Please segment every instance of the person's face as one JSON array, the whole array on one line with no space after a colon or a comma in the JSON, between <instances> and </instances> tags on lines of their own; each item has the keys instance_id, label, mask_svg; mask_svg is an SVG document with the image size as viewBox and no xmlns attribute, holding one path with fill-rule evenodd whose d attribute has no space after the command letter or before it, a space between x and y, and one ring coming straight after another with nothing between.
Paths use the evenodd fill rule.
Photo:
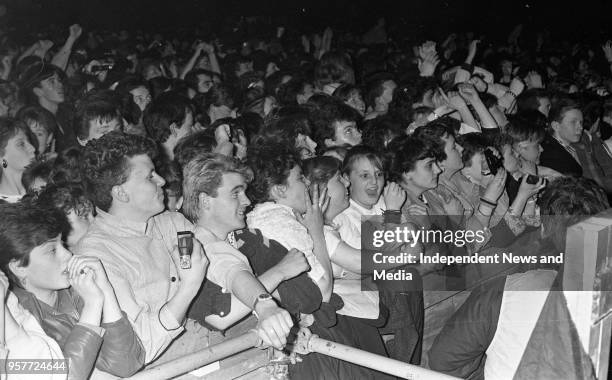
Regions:
<instances>
[{"instance_id":1,"label":"person's face","mask_svg":"<svg viewBox=\"0 0 612 380\"><path fill-rule=\"evenodd\" d=\"M355 146L361 144L362 140L362 136L361 132L357 129L355 121L338 121L334 123L335 134L333 142L329 138L326 142L327 146L339 146L346 145Z\"/></svg>"},{"instance_id":2,"label":"person's face","mask_svg":"<svg viewBox=\"0 0 612 380\"><path fill-rule=\"evenodd\" d=\"M310 84L305 84L302 93L298 94L296 98L297 103L300 105L305 104L310 98L314 93L314 87Z\"/></svg>"},{"instance_id":3,"label":"person's face","mask_svg":"<svg viewBox=\"0 0 612 380\"><path fill-rule=\"evenodd\" d=\"M515 145L516 150L522 159L528 162L534 163L535 164L539 164L540 158L540 154L542 153L543 149L539 142L535 140L530 140L526 141L523 141L516 144Z\"/></svg>"},{"instance_id":4,"label":"person's face","mask_svg":"<svg viewBox=\"0 0 612 380\"><path fill-rule=\"evenodd\" d=\"M377 203L384 186L384 174L382 170L376 166L366 157L363 157L356 160L350 173L348 179L350 183L350 197L360 205L368 209L372 207Z\"/></svg>"},{"instance_id":5,"label":"person's face","mask_svg":"<svg viewBox=\"0 0 612 380\"><path fill-rule=\"evenodd\" d=\"M120 130L122 126L122 122L119 118L107 119L97 118L97 119L90 121L89 135L87 141L97 139L112 131Z\"/></svg>"},{"instance_id":6,"label":"person's face","mask_svg":"<svg viewBox=\"0 0 612 380\"><path fill-rule=\"evenodd\" d=\"M214 83L211 77L205 74L199 74L197 77L198 82L197 83L197 89L198 93L207 93L214 84Z\"/></svg>"},{"instance_id":7,"label":"person's face","mask_svg":"<svg viewBox=\"0 0 612 380\"><path fill-rule=\"evenodd\" d=\"M516 172L520 169L518 157L518 153L514 150L510 144L509 144L502 146L503 163L505 168L507 172L512 173Z\"/></svg>"},{"instance_id":8,"label":"person's face","mask_svg":"<svg viewBox=\"0 0 612 380\"><path fill-rule=\"evenodd\" d=\"M10 168L16 171L23 171L35 158L35 149L28 140L24 132L19 131L16 135L8 140L3 158L7 164L7 168Z\"/></svg>"},{"instance_id":9,"label":"person's face","mask_svg":"<svg viewBox=\"0 0 612 380\"><path fill-rule=\"evenodd\" d=\"M264 115L267 116L273 109L277 107L277 102L275 98L271 96L267 96L264 101Z\"/></svg>"},{"instance_id":10,"label":"person's face","mask_svg":"<svg viewBox=\"0 0 612 380\"><path fill-rule=\"evenodd\" d=\"M141 111L144 111L147 105L151 102L152 98L150 93L148 89L144 86L140 86L131 90L130 92L133 97L134 102L136 103Z\"/></svg>"},{"instance_id":11,"label":"person's face","mask_svg":"<svg viewBox=\"0 0 612 380\"><path fill-rule=\"evenodd\" d=\"M300 152L302 159L310 158L315 156L315 150L318 144L312 140L310 136L302 134L298 134L296 141L296 147Z\"/></svg>"},{"instance_id":12,"label":"person's face","mask_svg":"<svg viewBox=\"0 0 612 380\"><path fill-rule=\"evenodd\" d=\"M48 78L41 81L39 86L34 89L38 97L46 99L49 102L58 104L64 102L65 99L64 94L64 87L62 81L58 76L59 75L55 74Z\"/></svg>"},{"instance_id":13,"label":"person's face","mask_svg":"<svg viewBox=\"0 0 612 380\"><path fill-rule=\"evenodd\" d=\"M188 135L192 132L192 130L194 123L193 114L191 110L187 110L185 114L185 117L182 124L178 127L176 131L177 131L176 141L178 141L182 138Z\"/></svg>"},{"instance_id":14,"label":"person's face","mask_svg":"<svg viewBox=\"0 0 612 380\"><path fill-rule=\"evenodd\" d=\"M121 206L130 208L135 218L145 221L164 210L164 193L162 188L165 184L165 180L155 172L155 168L149 156L145 154L140 154L127 159L130 169L129 177L125 183L114 188L113 191L121 192L119 200L123 202ZM113 206L117 200L114 198Z\"/></svg>"},{"instance_id":15,"label":"person's face","mask_svg":"<svg viewBox=\"0 0 612 380\"><path fill-rule=\"evenodd\" d=\"M61 239L61 234L34 248L30 253L30 259L28 265L24 267L19 266L15 268L18 279L19 278L25 279L25 289L35 294L42 291L67 289L66 288L70 287L68 272L66 271L68 262L73 255L63 245Z\"/></svg>"},{"instance_id":16,"label":"person's face","mask_svg":"<svg viewBox=\"0 0 612 380\"><path fill-rule=\"evenodd\" d=\"M512 71L513 65L511 61L505 60L501 62L501 70L503 75L506 76L510 76L512 75Z\"/></svg>"},{"instance_id":17,"label":"person's face","mask_svg":"<svg viewBox=\"0 0 612 380\"><path fill-rule=\"evenodd\" d=\"M195 66L196 69L201 69L210 70L211 66L210 60L208 55L206 54L202 54L199 58L196 65Z\"/></svg>"},{"instance_id":18,"label":"person's face","mask_svg":"<svg viewBox=\"0 0 612 380\"><path fill-rule=\"evenodd\" d=\"M444 150L447 156L445 160L440 163L442 169L450 174L455 173L460 170L464 167L461 156L463 149L460 145L456 143L455 137L451 135L446 134L441 138L444 142Z\"/></svg>"},{"instance_id":19,"label":"person's face","mask_svg":"<svg viewBox=\"0 0 612 380\"><path fill-rule=\"evenodd\" d=\"M281 185L284 189L283 194L275 201L278 203L290 207L297 212L302 213L306 213L307 201L305 193L307 188L305 182L305 180L300 167L296 165L295 167L291 169L285 185Z\"/></svg>"},{"instance_id":20,"label":"person's face","mask_svg":"<svg viewBox=\"0 0 612 380\"><path fill-rule=\"evenodd\" d=\"M348 100L347 99L345 103L353 108L358 111L361 115L365 115L366 106L361 94L359 91L353 91L350 96Z\"/></svg>"},{"instance_id":21,"label":"person's face","mask_svg":"<svg viewBox=\"0 0 612 380\"><path fill-rule=\"evenodd\" d=\"M211 220L215 220L218 226L223 226L229 232L240 229L245 228L245 213L246 209L251 203L245 192L247 187L247 183L243 175L236 173L223 173L221 184L218 189L216 197L206 197L207 201L205 205L206 211L211 213Z\"/></svg>"},{"instance_id":22,"label":"person's face","mask_svg":"<svg viewBox=\"0 0 612 380\"><path fill-rule=\"evenodd\" d=\"M144 76L147 81L154 78L163 76L162 75L162 73L159 67L155 65L149 65L145 70Z\"/></svg>"},{"instance_id":23,"label":"person's face","mask_svg":"<svg viewBox=\"0 0 612 380\"><path fill-rule=\"evenodd\" d=\"M483 187L486 187L493 180L494 176L491 172L487 163L485 155L481 152L476 152L467 166L463 167L462 171L464 175L472 180L472 182L476 183ZM497 151L492 149L493 153L499 156L499 152L498 154ZM502 168L498 169L502 171Z\"/></svg>"},{"instance_id":24,"label":"person's face","mask_svg":"<svg viewBox=\"0 0 612 380\"><path fill-rule=\"evenodd\" d=\"M387 106L388 108L389 102L390 104L393 99L393 93L397 85L394 81L390 80L384 82L383 87L384 88L382 93L379 98L379 102L383 105Z\"/></svg>"},{"instance_id":25,"label":"person's face","mask_svg":"<svg viewBox=\"0 0 612 380\"><path fill-rule=\"evenodd\" d=\"M40 123L36 121L32 121L27 123L28 126L33 135L36 137L38 144L38 149L40 154L45 153L47 146L47 144L50 140L50 134L44 126Z\"/></svg>"},{"instance_id":26,"label":"person's face","mask_svg":"<svg viewBox=\"0 0 612 380\"><path fill-rule=\"evenodd\" d=\"M329 205L325 214L328 220L332 220L337 215L347 208L349 207L349 194L348 190L349 182L343 177L339 171L327 181L327 195L329 198Z\"/></svg>"},{"instance_id":27,"label":"person's face","mask_svg":"<svg viewBox=\"0 0 612 380\"><path fill-rule=\"evenodd\" d=\"M403 174L403 181L422 191L435 188L438 184L438 179L439 175L442 171L433 156L416 162L413 170L410 171Z\"/></svg>"},{"instance_id":28,"label":"person's face","mask_svg":"<svg viewBox=\"0 0 612 380\"><path fill-rule=\"evenodd\" d=\"M571 143L575 143L580 140L583 129L583 119L582 112L577 109L571 109L566 111L560 123L553 121L552 123L552 127L557 138L563 141L567 144Z\"/></svg>"},{"instance_id":29,"label":"person's face","mask_svg":"<svg viewBox=\"0 0 612 380\"><path fill-rule=\"evenodd\" d=\"M71 226L70 232L66 240L68 247L74 247L86 233L90 225L94 219L93 212L93 208L88 208L78 211L73 209L67 214L68 220Z\"/></svg>"},{"instance_id":30,"label":"person's face","mask_svg":"<svg viewBox=\"0 0 612 380\"><path fill-rule=\"evenodd\" d=\"M539 105L537 109L540 112L547 117L548 117L551 107L551 102L549 98L547 97L543 97L545 98L538 98Z\"/></svg>"}]
</instances>

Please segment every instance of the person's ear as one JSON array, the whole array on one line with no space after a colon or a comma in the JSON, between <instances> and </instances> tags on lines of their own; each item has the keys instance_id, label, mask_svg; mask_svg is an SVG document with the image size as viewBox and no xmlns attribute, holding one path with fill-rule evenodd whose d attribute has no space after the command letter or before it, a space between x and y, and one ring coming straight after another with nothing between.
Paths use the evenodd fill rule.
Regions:
<instances>
[{"instance_id":1,"label":"person's ear","mask_svg":"<svg viewBox=\"0 0 612 380\"><path fill-rule=\"evenodd\" d=\"M182 207L184 201L184 197L182 196L180 196L177 200L175 205L177 210L180 210Z\"/></svg>"},{"instance_id":2,"label":"person's ear","mask_svg":"<svg viewBox=\"0 0 612 380\"><path fill-rule=\"evenodd\" d=\"M125 203L129 202L130 198L129 195L121 185L115 185L111 190L111 194L113 199Z\"/></svg>"},{"instance_id":3,"label":"person's ear","mask_svg":"<svg viewBox=\"0 0 612 380\"><path fill-rule=\"evenodd\" d=\"M198 196L198 201L199 207L200 209L209 210L211 205L211 197L206 193L205 192L201 192ZM182 196L180 202L182 206ZM177 210L181 208L177 207ZM178 201L177 204L178 205Z\"/></svg>"},{"instance_id":4,"label":"person's ear","mask_svg":"<svg viewBox=\"0 0 612 380\"><path fill-rule=\"evenodd\" d=\"M8 267L11 272L21 281L21 279L26 277L26 267L19 264L17 260L14 259L9 262Z\"/></svg>"},{"instance_id":5,"label":"person's ear","mask_svg":"<svg viewBox=\"0 0 612 380\"><path fill-rule=\"evenodd\" d=\"M174 137L178 136L178 132L179 128L176 123L172 123L169 127L170 130L173 137L174 135Z\"/></svg>"},{"instance_id":6,"label":"person's ear","mask_svg":"<svg viewBox=\"0 0 612 380\"><path fill-rule=\"evenodd\" d=\"M41 88L39 87L34 87L32 90L34 94L38 97L42 97L43 96L43 92Z\"/></svg>"},{"instance_id":7,"label":"person's ear","mask_svg":"<svg viewBox=\"0 0 612 380\"><path fill-rule=\"evenodd\" d=\"M554 132L558 132L558 128L559 130L560 123L556 121L552 121L551 123L551 127Z\"/></svg>"},{"instance_id":8,"label":"person's ear","mask_svg":"<svg viewBox=\"0 0 612 380\"><path fill-rule=\"evenodd\" d=\"M411 176L410 172L403 172L401 177L403 182L408 182L412 181L412 174Z\"/></svg>"},{"instance_id":9,"label":"person's ear","mask_svg":"<svg viewBox=\"0 0 612 380\"><path fill-rule=\"evenodd\" d=\"M286 191L287 189L285 185L273 185L270 189L270 196L274 201L285 198L286 196Z\"/></svg>"}]
</instances>

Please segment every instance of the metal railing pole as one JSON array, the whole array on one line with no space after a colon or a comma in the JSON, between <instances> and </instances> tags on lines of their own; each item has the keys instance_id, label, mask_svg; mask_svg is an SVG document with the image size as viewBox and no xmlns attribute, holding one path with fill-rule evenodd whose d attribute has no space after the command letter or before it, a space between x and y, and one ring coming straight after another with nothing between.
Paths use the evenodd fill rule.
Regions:
<instances>
[{"instance_id":1,"label":"metal railing pole","mask_svg":"<svg viewBox=\"0 0 612 380\"><path fill-rule=\"evenodd\" d=\"M318 353L339 359L368 368L406 379L415 380L459 380L459 378L447 375L418 366L413 365L358 349L323 339L314 335L309 339L308 346L309 351Z\"/></svg>"},{"instance_id":2,"label":"metal railing pole","mask_svg":"<svg viewBox=\"0 0 612 380\"><path fill-rule=\"evenodd\" d=\"M172 378L186 373L211 363L225 358L243 351L247 349L252 348L258 344L259 338L255 331L252 331L234 338L229 339L196 352L159 365L147 369L134 375L127 379L134 380L163 380Z\"/></svg>"}]
</instances>

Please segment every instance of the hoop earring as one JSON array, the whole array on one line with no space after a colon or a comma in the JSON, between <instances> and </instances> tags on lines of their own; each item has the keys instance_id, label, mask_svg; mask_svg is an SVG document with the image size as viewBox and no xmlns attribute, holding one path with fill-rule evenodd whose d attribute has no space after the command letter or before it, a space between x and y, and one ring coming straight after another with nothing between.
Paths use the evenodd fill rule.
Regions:
<instances>
[{"instance_id":1,"label":"hoop earring","mask_svg":"<svg viewBox=\"0 0 612 380\"><path fill-rule=\"evenodd\" d=\"M8 164L6 160L4 158L2 161L2 166L3 168L7 168Z\"/></svg>"}]
</instances>

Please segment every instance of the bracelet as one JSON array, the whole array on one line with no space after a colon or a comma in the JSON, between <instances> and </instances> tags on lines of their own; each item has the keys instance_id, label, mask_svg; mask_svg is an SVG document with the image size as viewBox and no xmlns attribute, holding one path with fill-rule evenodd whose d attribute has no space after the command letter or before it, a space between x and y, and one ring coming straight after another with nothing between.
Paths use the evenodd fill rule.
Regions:
<instances>
[{"instance_id":1,"label":"bracelet","mask_svg":"<svg viewBox=\"0 0 612 380\"><path fill-rule=\"evenodd\" d=\"M509 90L505 92L507 93L505 94L508 94L514 98L515 100L517 97L518 96L511 91Z\"/></svg>"},{"instance_id":2,"label":"bracelet","mask_svg":"<svg viewBox=\"0 0 612 380\"><path fill-rule=\"evenodd\" d=\"M161 310L169 303L167 302L159 309L158 314L158 320L161 326L167 331L173 331L177 330L182 327L182 324L179 324L179 326L175 328L171 329L168 329L163 323L161 319Z\"/></svg>"},{"instance_id":3,"label":"bracelet","mask_svg":"<svg viewBox=\"0 0 612 380\"><path fill-rule=\"evenodd\" d=\"M480 201L494 208L497 207L497 202L492 202L488 200L481 196Z\"/></svg>"}]
</instances>

